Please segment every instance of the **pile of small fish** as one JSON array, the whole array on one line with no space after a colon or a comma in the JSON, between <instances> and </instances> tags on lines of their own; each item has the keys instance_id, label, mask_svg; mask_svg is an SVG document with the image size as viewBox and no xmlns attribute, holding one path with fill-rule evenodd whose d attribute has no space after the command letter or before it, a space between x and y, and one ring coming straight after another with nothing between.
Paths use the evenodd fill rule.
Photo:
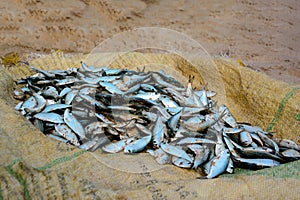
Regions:
<instances>
[{"instance_id":1,"label":"pile of small fish","mask_svg":"<svg viewBox=\"0 0 300 200\"><path fill-rule=\"evenodd\" d=\"M20 101L15 107L42 132L49 137L74 145L82 149L93 151L100 147L104 152L115 153L122 151L126 153L147 152L152 155L159 164L173 164L179 167L196 169L204 175L198 178L213 178L225 172L233 173L235 167L254 169L276 166L283 163L300 159L300 148L295 142L286 139L280 140L273 139L272 134L264 131L259 127L237 122L225 105L219 105L211 98L217 94L204 88L197 90L193 89L190 83L185 87L173 78L162 71L154 72L135 71L124 69L112 69L105 67L96 68L81 62L81 67L64 70L43 70L30 66L36 74L17 81L18 84L24 84L24 87L14 91L14 97Z\"/></svg>"}]
</instances>

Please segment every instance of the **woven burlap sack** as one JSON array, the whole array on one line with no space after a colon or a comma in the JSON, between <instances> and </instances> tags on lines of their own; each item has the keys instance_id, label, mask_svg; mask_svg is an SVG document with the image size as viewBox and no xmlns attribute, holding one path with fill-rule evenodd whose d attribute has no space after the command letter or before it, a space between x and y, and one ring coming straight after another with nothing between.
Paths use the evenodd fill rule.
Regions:
<instances>
[{"instance_id":1,"label":"woven burlap sack","mask_svg":"<svg viewBox=\"0 0 300 200\"><path fill-rule=\"evenodd\" d=\"M12 96L12 90L18 86L13 82L32 73L28 67L22 65L8 68L0 67L0 125L0 199L164 199L286 199L298 199L300 184L300 161L281 165L277 167L255 171L236 169L235 174L225 174L211 180L205 180L195 179L200 174L193 170L183 169L170 165L159 165L150 155L143 153L134 155L114 154L105 154L98 150L94 152L88 152L46 137L41 133L24 117L14 109L16 102ZM266 76L241 66L235 60L220 58L213 58L215 66L211 66L201 58L190 58L194 62L189 62L175 55L131 53L118 57L112 63L109 57L116 54L97 55L104 66L110 63L110 67L135 69L144 65L150 69L158 70L155 66L163 65L171 67L175 75L185 86L190 76L194 76L193 87L201 87L207 82L207 87L218 92L217 102L226 104L238 121L251 123L273 132L275 137L292 139L300 144L299 122L300 106L300 88L281 82L273 80ZM88 57L77 55L71 57L45 56L34 60L30 63L41 69L64 69L70 67L80 67L79 61Z\"/></svg>"}]
</instances>

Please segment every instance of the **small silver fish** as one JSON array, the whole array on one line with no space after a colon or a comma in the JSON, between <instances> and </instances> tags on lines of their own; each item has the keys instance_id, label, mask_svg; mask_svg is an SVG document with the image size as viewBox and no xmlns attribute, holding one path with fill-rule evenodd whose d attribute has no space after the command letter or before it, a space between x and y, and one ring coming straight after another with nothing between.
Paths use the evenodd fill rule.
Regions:
<instances>
[{"instance_id":1,"label":"small silver fish","mask_svg":"<svg viewBox=\"0 0 300 200\"><path fill-rule=\"evenodd\" d=\"M96 135L99 134L103 134L104 132L104 128L106 128L110 126L106 123L97 121L95 122L89 123L89 124L85 126L85 132L88 134Z\"/></svg>"},{"instance_id":2,"label":"small silver fish","mask_svg":"<svg viewBox=\"0 0 300 200\"><path fill-rule=\"evenodd\" d=\"M125 153L134 153L142 151L149 143L151 141L152 135L148 135L150 136L146 136L140 139L134 141L127 145L124 150Z\"/></svg>"},{"instance_id":3,"label":"small silver fish","mask_svg":"<svg viewBox=\"0 0 300 200\"><path fill-rule=\"evenodd\" d=\"M97 146L97 143L99 139L100 138L95 138L93 139L88 141L84 143L79 146L77 146L81 149L88 150L92 149L96 144Z\"/></svg>"},{"instance_id":4,"label":"small silver fish","mask_svg":"<svg viewBox=\"0 0 300 200\"><path fill-rule=\"evenodd\" d=\"M253 142L256 142L254 143L261 147L264 146L264 145L259 136L255 133L250 133L250 135L252 139Z\"/></svg>"},{"instance_id":5,"label":"small silver fish","mask_svg":"<svg viewBox=\"0 0 300 200\"><path fill-rule=\"evenodd\" d=\"M181 112L178 112L178 113L174 115L169 119L168 119L167 123L169 128L173 131L176 131L177 130L177 126L179 122L181 116Z\"/></svg>"},{"instance_id":6,"label":"small silver fish","mask_svg":"<svg viewBox=\"0 0 300 200\"><path fill-rule=\"evenodd\" d=\"M141 85L142 84L137 84L128 89L126 90L128 91L124 92L124 95L128 95L136 92L140 89Z\"/></svg>"},{"instance_id":7,"label":"small silver fish","mask_svg":"<svg viewBox=\"0 0 300 200\"><path fill-rule=\"evenodd\" d=\"M296 150L292 149L288 149L280 153L283 157L288 158L296 158L294 159L300 158L300 152Z\"/></svg>"},{"instance_id":8,"label":"small silver fish","mask_svg":"<svg viewBox=\"0 0 300 200\"><path fill-rule=\"evenodd\" d=\"M216 144L216 142L205 138L199 138L191 137L187 137L182 139L176 143L177 145L190 144L202 144L200 143L209 144Z\"/></svg>"},{"instance_id":9,"label":"small silver fish","mask_svg":"<svg viewBox=\"0 0 300 200\"><path fill-rule=\"evenodd\" d=\"M210 179L218 176L224 172L227 168L229 162L230 156L229 150L228 149L224 149L222 152L213 159L210 165L210 169L208 173L205 177L197 177L200 178L205 178Z\"/></svg>"},{"instance_id":10,"label":"small silver fish","mask_svg":"<svg viewBox=\"0 0 300 200\"><path fill-rule=\"evenodd\" d=\"M103 122L107 124L115 124L112 122L106 117L102 114L100 113L95 113L95 116Z\"/></svg>"},{"instance_id":11,"label":"small silver fish","mask_svg":"<svg viewBox=\"0 0 300 200\"><path fill-rule=\"evenodd\" d=\"M143 90L149 92L157 92L157 90L154 86L147 84L142 84L140 85Z\"/></svg>"},{"instance_id":12,"label":"small silver fish","mask_svg":"<svg viewBox=\"0 0 300 200\"><path fill-rule=\"evenodd\" d=\"M141 124L137 123L134 123L135 127L137 127L139 130L148 135L151 135L152 133L150 130ZM135 122L135 120L132 120L132 122Z\"/></svg>"},{"instance_id":13,"label":"small silver fish","mask_svg":"<svg viewBox=\"0 0 300 200\"><path fill-rule=\"evenodd\" d=\"M80 61L81 65L81 69L82 67L83 71L88 72L93 72L94 73L99 72L105 70L102 68L95 68L91 66L86 65L83 61Z\"/></svg>"},{"instance_id":14,"label":"small silver fish","mask_svg":"<svg viewBox=\"0 0 300 200\"><path fill-rule=\"evenodd\" d=\"M151 100L155 101L159 99L161 95L158 93L152 92L148 92L146 93L138 94L131 96L134 98L140 98L144 99Z\"/></svg>"},{"instance_id":15,"label":"small silver fish","mask_svg":"<svg viewBox=\"0 0 300 200\"><path fill-rule=\"evenodd\" d=\"M135 111L136 109L126 106L122 106L110 105L112 106L107 106L107 108L113 110L128 111Z\"/></svg>"},{"instance_id":16,"label":"small silver fish","mask_svg":"<svg viewBox=\"0 0 300 200\"><path fill-rule=\"evenodd\" d=\"M65 104L69 104L69 106L72 102L74 98L75 98L79 91L77 90L73 90L69 92L66 94L65 100Z\"/></svg>"},{"instance_id":17,"label":"small silver fish","mask_svg":"<svg viewBox=\"0 0 300 200\"><path fill-rule=\"evenodd\" d=\"M274 141L268 137L263 133L259 131L257 132L256 132L263 142L267 144L271 147L275 149L276 153L280 152L279 151L279 148L275 141Z\"/></svg>"},{"instance_id":18,"label":"small silver fish","mask_svg":"<svg viewBox=\"0 0 300 200\"><path fill-rule=\"evenodd\" d=\"M260 127L256 126L252 126L245 124L239 124L239 127L242 128L247 131L251 133L255 133L261 131L263 131Z\"/></svg>"},{"instance_id":19,"label":"small silver fish","mask_svg":"<svg viewBox=\"0 0 300 200\"><path fill-rule=\"evenodd\" d=\"M159 96L159 100L161 101L165 108L166 107L179 107L179 106L175 101L171 100L168 96L164 95L160 95L162 96Z\"/></svg>"},{"instance_id":20,"label":"small silver fish","mask_svg":"<svg viewBox=\"0 0 300 200\"><path fill-rule=\"evenodd\" d=\"M235 119L232 115L228 108L224 105L221 105L219 108L219 112L222 117L223 120L229 125L233 128L238 128L238 125Z\"/></svg>"},{"instance_id":21,"label":"small silver fish","mask_svg":"<svg viewBox=\"0 0 300 200\"><path fill-rule=\"evenodd\" d=\"M223 132L230 134L236 134L241 132L245 129L239 128L232 128L224 127L223 130Z\"/></svg>"},{"instance_id":22,"label":"small silver fish","mask_svg":"<svg viewBox=\"0 0 300 200\"><path fill-rule=\"evenodd\" d=\"M63 124L57 124L56 126L55 124L55 129L60 135L66 139L72 144L76 146L79 146L80 144L74 132L72 132L72 131L67 125Z\"/></svg>"},{"instance_id":23,"label":"small silver fish","mask_svg":"<svg viewBox=\"0 0 300 200\"><path fill-rule=\"evenodd\" d=\"M79 79L72 77L67 77L64 79L56 80L56 84L54 85L58 86L62 86L72 84L79 81Z\"/></svg>"},{"instance_id":24,"label":"small silver fish","mask_svg":"<svg viewBox=\"0 0 300 200\"><path fill-rule=\"evenodd\" d=\"M42 113L35 114L33 117L40 120L54 123L64 123L63 117L55 113L46 113L40 112Z\"/></svg>"},{"instance_id":25,"label":"small silver fish","mask_svg":"<svg viewBox=\"0 0 300 200\"><path fill-rule=\"evenodd\" d=\"M152 73L151 75L154 80L159 84L165 87L173 89L177 91L182 91L186 90L184 88L180 88L174 85L169 83L164 80L163 79L161 76L155 73Z\"/></svg>"},{"instance_id":26,"label":"small silver fish","mask_svg":"<svg viewBox=\"0 0 300 200\"><path fill-rule=\"evenodd\" d=\"M104 88L112 94L118 94L122 95L123 93L122 91L113 84L109 82L99 82L100 86L104 87Z\"/></svg>"},{"instance_id":27,"label":"small silver fish","mask_svg":"<svg viewBox=\"0 0 300 200\"><path fill-rule=\"evenodd\" d=\"M71 106L67 104L50 104L52 105L47 105L42 112L51 112L55 110L58 110L68 108Z\"/></svg>"},{"instance_id":28,"label":"small silver fish","mask_svg":"<svg viewBox=\"0 0 300 200\"><path fill-rule=\"evenodd\" d=\"M42 110L46 105L46 99L45 101L44 97L37 93L33 93L33 95L35 98L37 103L36 107L32 108L26 108L25 110L26 112L35 113L41 112Z\"/></svg>"},{"instance_id":29,"label":"small silver fish","mask_svg":"<svg viewBox=\"0 0 300 200\"><path fill-rule=\"evenodd\" d=\"M249 146L253 141L251 135L248 131L242 131L240 134L240 141L243 146Z\"/></svg>"},{"instance_id":30,"label":"small silver fish","mask_svg":"<svg viewBox=\"0 0 300 200\"><path fill-rule=\"evenodd\" d=\"M37 106L37 102L35 98L33 97L35 96L32 96L30 97L26 100L25 100L20 109L23 110L28 109L32 109Z\"/></svg>"},{"instance_id":31,"label":"small silver fish","mask_svg":"<svg viewBox=\"0 0 300 200\"><path fill-rule=\"evenodd\" d=\"M160 164L162 165L167 164L169 164L171 161L171 156L163 151L161 148L155 150L149 149L147 151L150 155L154 156L156 161Z\"/></svg>"},{"instance_id":32,"label":"small silver fish","mask_svg":"<svg viewBox=\"0 0 300 200\"><path fill-rule=\"evenodd\" d=\"M24 102L22 101L20 102L15 106L15 110L20 111L21 111L22 106Z\"/></svg>"},{"instance_id":33,"label":"small silver fish","mask_svg":"<svg viewBox=\"0 0 300 200\"><path fill-rule=\"evenodd\" d=\"M209 154L209 150L206 146L202 146L197 144L190 144L192 145L188 145L187 147L192 150L195 154L195 158L193 164L193 168L196 169L205 162L207 161Z\"/></svg>"},{"instance_id":34,"label":"small silver fish","mask_svg":"<svg viewBox=\"0 0 300 200\"><path fill-rule=\"evenodd\" d=\"M176 146L173 146L169 144L163 143L161 143L161 146L162 150L169 154L171 154L171 155L185 159L191 163L193 163L193 158L188 155L185 151L180 148Z\"/></svg>"},{"instance_id":35,"label":"small silver fish","mask_svg":"<svg viewBox=\"0 0 300 200\"><path fill-rule=\"evenodd\" d=\"M231 142L240 153L249 157L253 156L267 158L271 158L277 160L282 160L278 156L273 154L274 152L274 150L269 148L261 147L243 147L239 145L233 141L231 141Z\"/></svg>"},{"instance_id":36,"label":"small silver fish","mask_svg":"<svg viewBox=\"0 0 300 200\"><path fill-rule=\"evenodd\" d=\"M61 98L65 96L65 95L71 91L72 91L72 89L68 87L66 87L60 92L58 97Z\"/></svg>"},{"instance_id":37,"label":"small silver fish","mask_svg":"<svg viewBox=\"0 0 300 200\"><path fill-rule=\"evenodd\" d=\"M272 159L262 158L249 158L233 157L234 162L239 166L244 167L246 167L250 169L259 169L267 167L274 167L280 165L280 162L276 161Z\"/></svg>"},{"instance_id":38,"label":"small silver fish","mask_svg":"<svg viewBox=\"0 0 300 200\"><path fill-rule=\"evenodd\" d=\"M298 151L300 151L300 147L294 142L290 140L286 139L281 139L283 140L280 140L276 143L280 146L278 147L287 148L294 149Z\"/></svg>"},{"instance_id":39,"label":"small silver fish","mask_svg":"<svg viewBox=\"0 0 300 200\"><path fill-rule=\"evenodd\" d=\"M48 97L52 97L56 99L56 97L57 99L59 95L57 89L55 87L51 86L47 86L43 92L43 94L42 92L43 96Z\"/></svg>"},{"instance_id":40,"label":"small silver fish","mask_svg":"<svg viewBox=\"0 0 300 200\"><path fill-rule=\"evenodd\" d=\"M95 145L94 145L88 150L90 151L94 151L98 148L101 147L106 144L110 142L109 138L104 135L100 136L99 136Z\"/></svg>"},{"instance_id":41,"label":"small silver fish","mask_svg":"<svg viewBox=\"0 0 300 200\"><path fill-rule=\"evenodd\" d=\"M172 163L176 166L183 168L191 168L192 166L192 162L189 161L185 159L180 157L172 156Z\"/></svg>"},{"instance_id":42,"label":"small silver fish","mask_svg":"<svg viewBox=\"0 0 300 200\"><path fill-rule=\"evenodd\" d=\"M24 92L21 90L14 90L13 93L13 97L16 99L20 100L24 100L26 96Z\"/></svg>"},{"instance_id":43,"label":"small silver fish","mask_svg":"<svg viewBox=\"0 0 300 200\"><path fill-rule=\"evenodd\" d=\"M191 131L198 131L198 128L199 124L204 123L205 121L205 117L201 115L197 115L197 116L192 117L187 120L186 120L181 123L185 126L184 127Z\"/></svg>"},{"instance_id":44,"label":"small silver fish","mask_svg":"<svg viewBox=\"0 0 300 200\"><path fill-rule=\"evenodd\" d=\"M91 97L91 96L80 93L77 94L83 99L89 102L91 105L96 106L99 108L105 109L107 108L102 102L98 101Z\"/></svg>"},{"instance_id":45,"label":"small silver fish","mask_svg":"<svg viewBox=\"0 0 300 200\"><path fill-rule=\"evenodd\" d=\"M116 153L122 151L125 147L126 146L132 142L133 140L134 142L134 138L130 137L132 138L127 138L116 142L110 143L102 147L102 150L109 153Z\"/></svg>"},{"instance_id":46,"label":"small silver fish","mask_svg":"<svg viewBox=\"0 0 300 200\"><path fill-rule=\"evenodd\" d=\"M63 118L65 123L77 134L79 135L79 137L83 139L86 138L85 134L85 130L84 129L80 123L72 114L69 109L66 109L64 113L64 118Z\"/></svg>"},{"instance_id":47,"label":"small silver fish","mask_svg":"<svg viewBox=\"0 0 300 200\"><path fill-rule=\"evenodd\" d=\"M157 147L159 147L161 143L162 141L163 143L165 133L166 131L166 127L164 123L162 121L162 117L160 116L158 116L155 125L152 132L153 132L153 144Z\"/></svg>"}]
</instances>

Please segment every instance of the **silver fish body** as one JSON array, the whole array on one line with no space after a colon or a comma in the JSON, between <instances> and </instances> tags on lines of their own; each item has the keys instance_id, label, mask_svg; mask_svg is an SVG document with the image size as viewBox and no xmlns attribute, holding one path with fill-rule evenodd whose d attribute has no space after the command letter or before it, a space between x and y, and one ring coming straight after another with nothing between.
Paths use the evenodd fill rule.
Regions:
<instances>
[{"instance_id":1,"label":"silver fish body","mask_svg":"<svg viewBox=\"0 0 300 200\"><path fill-rule=\"evenodd\" d=\"M210 165L210 169L208 173L205 178L206 178L210 179L218 176L224 172L224 170L225 172L229 163L230 157L230 155L229 150L225 149L221 152L221 153L214 158ZM198 177L201 178L203 177Z\"/></svg>"},{"instance_id":2,"label":"silver fish body","mask_svg":"<svg viewBox=\"0 0 300 200\"><path fill-rule=\"evenodd\" d=\"M58 97L61 98L63 97L71 91L72 91L72 89L68 87L66 87L62 90L60 91L62 92L60 92Z\"/></svg>"},{"instance_id":3,"label":"silver fish body","mask_svg":"<svg viewBox=\"0 0 300 200\"><path fill-rule=\"evenodd\" d=\"M159 116L156 121L155 125L152 132L153 132L153 144L158 147L159 147L162 142L163 142L166 129L166 127L164 123L162 122L162 118L163 117Z\"/></svg>"},{"instance_id":4,"label":"silver fish body","mask_svg":"<svg viewBox=\"0 0 300 200\"><path fill-rule=\"evenodd\" d=\"M64 113L64 121L78 136L79 134L79 137L83 139L86 138L85 131L81 124L80 123L72 114L69 109L66 109Z\"/></svg>"},{"instance_id":5,"label":"silver fish body","mask_svg":"<svg viewBox=\"0 0 300 200\"><path fill-rule=\"evenodd\" d=\"M250 133L246 131L242 131L240 134L240 141L243 146L247 146L251 145L252 141L253 143L252 138Z\"/></svg>"},{"instance_id":6,"label":"silver fish body","mask_svg":"<svg viewBox=\"0 0 300 200\"><path fill-rule=\"evenodd\" d=\"M150 92L157 92L157 90L154 86L147 84L142 84L140 85L143 90Z\"/></svg>"},{"instance_id":7,"label":"silver fish body","mask_svg":"<svg viewBox=\"0 0 300 200\"><path fill-rule=\"evenodd\" d=\"M279 152L279 148L275 141L274 141L268 137L263 133L259 131L257 133L259 137L260 137L262 141L271 147L275 149L274 150L278 153Z\"/></svg>"},{"instance_id":8,"label":"silver fish body","mask_svg":"<svg viewBox=\"0 0 300 200\"><path fill-rule=\"evenodd\" d=\"M149 149L147 151L150 155L154 156L156 161L160 164L162 165L167 164L169 164L171 161L171 156L165 152L160 148L155 150Z\"/></svg>"},{"instance_id":9,"label":"silver fish body","mask_svg":"<svg viewBox=\"0 0 300 200\"><path fill-rule=\"evenodd\" d=\"M122 151L125 147L127 145L131 142L134 141L134 138L126 138L128 139L124 139L113 143L110 143L102 147L102 150L109 153L116 153Z\"/></svg>"},{"instance_id":10,"label":"silver fish body","mask_svg":"<svg viewBox=\"0 0 300 200\"><path fill-rule=\"evenodd\" d=\"M33 97L35 96L32 96L30 97L26 100L25 100L20 109L22 110L31 109L32 109L37 106L37 102L35 98Z\"/></svg>"},{"instance_id":11,"label":"silver fish body","mask_svg":"<svg viewBox=\"0 0 300 200\"><path fill-rule=\"evenodd\" d=\"M184 128L186 128L191 131L198 131L199 124L204 123L205 119L205 117L201 115L197 115L199 116L192 117L185 121L184 120L182 124L186 127Z\"/></svg>"},{"instance_id":12,"label":"silver fish body","mask_svg":"<svg viewBox=\"0 0 300 200\"><path fill-rule=\"evenodd\" d=\"M196 144L191 144L193 145L188 145L189 150L190 149L194 152L195 156L195 158L193 164L193 168L196 169L205 162L206 162L209 156L209 149L205 146L200 145Z\"/></svg>"},{"instance_id":13,"label":"silver fish body","mask_svg":"<svg viewBox=\"0 0 300 200\"><path fill-rule=\"evenodd\" d=\"M180 157L172 156L172 163L176 166L183 168L191 168L193 163L185 159Z\"/></svg>"},{"instance_id":14,"label":"silver fish body","mask_svg":"<svg viewBox=\"0 0 300 200\"><path fill-rule=\"evenodd\" d=\"M72 102L74 98L75 98L79 91L77 90L73 90L69 92L66 94L65 100L65 104L69 104L69 106Z\"/></svg>"},{"instance_id":15,"label":"silver fish body","mask_svg":"<svg viewBox=\"0 0 300 200\"><path fill-rule=\"evenodd\" d=\"M21 111L22 106L24 102L22 101L20 102L15 106L15 110L20 111Z\"/></svg>"},{"instance_id":16,"label":"silver fish body","mask_svg":"<svg viewBox=\"0 0 300 200\"><path fill-rule=\"evenodd\" d=\"M43 96L50 97L52 97L56 99L56 97L57 99L59 95L58 92L56 88L52 86L48 86L48 88L47 86L43 92Z\"/></svg>"},{"instance_id":17,"label":"silver fish body","mask_svg":"<svg viewBox=\"0 0 300 200\"><path fill-rule=\"evenodd\" d=\"M231 175L234 171L234 164L232 159L230 157L228 165L226 169L226 172L230 173Z\"/></svg>"},{"instance_id":18,"label":"silver fish body","mask_svg":"<svg viewBox=\"0 0 300 200\"><path fill-rule=\"evenodd\" d=\"M169 154L177 157L182 158L190 162L191 163L193 162L193 158L190 157L185 151L178 147L170 145L171 144L167 144L161 143L161 146L162 150Z\"/></svg>"},{"instance_id":19,"label":"silver fish body","mask_svg":"<svg viewBox=\"0 0 300 200\"><path fill-rule=\"evenodd\" d=\"M300 151L300 147L294 142L290 140L286 139L281 139L283 140L279 140L277 143L279 147L284 148L293 149L299 151Z\"/></svg>"},{"instance_id":20,"label":"silver fish body","mask_svg":"<svg viewBox=\"0 0 300 200\"><path fill-rule=\"evenodd\" d=\"M148 135L150 136L146 136L140 139L134 141L129 144L124 148L124 152L127 153L134 153L142 151L150 142L152 137L152 135Z\"/></svg>"},{"instance_id":21,"label":"silver fish body","mask_svg":"<svg viewBox=\"0 0 300 200\"><path fill-rule=\"evenodd\" d=\"M40 112L42 113L35 114L33 117L40 120L54 123L64 123L64 121L63 117L55 113L46 113Z\"/></svg>"},{"instance_id":22,"label":"silver fish body","mask_svg":"<svg viewBox=\"0 0 300 200\"><path fill-rule=\"evenodd\" d=\"M280 153L283 157L287 158L291 158L298 159L300 158L300 152L294 149L288 149Z\"/></svg>"},{"instance_id":23,"label":"silver fish body","mask_svg":"<svg viewBox=\"0 0 300 200\"><path fill-rule=\"evenodd\" d=\"M79 146L77 146L81 149L88 150L92 149L96 144L97 146L97 143L99 139L100 138L95 138L93 139L88 141L84 143Z\"/></svg>"},{"instance_id":24,"label":"silver fish body","mask_svg":"<svg viewBox=\"0 0 300 200\"><path fill-rule=\"evenodd\" d=\"M177 142L177 145L188 144L204 144L202 143L207 144L216 144L216 142L209 139L203 138L189 137L185 137L187 138L184 138Z\"/></svg>"},{"instance_id":25,"label":"silver fish body","mask_svg":"<svg viewBox=\"0 0 300 200\"><path fill-rule=\"evenodd\" d=\"M14 90L13 93L13 97L16 99L20 100L24 100L26 96L24 92L21 90Z\"/></svg>"},{"instance_id":26,"label":"silver fish body","mask_svg":"<svg viewBox=\"0 0 300 200\"><path fill-rule=\"evenodd\" d=\"M123 92L121 90L111 83L109 82L99 82L99 85L103 87L108 91L113 94L121 94L122 96Z\"/></svg>"},{"instance_id":27,"label":"silver fish body","mask_svg":"<svg viewBox=\"0 0 300 200\"><path fill-rule=\"evenodd\" d=\"M165 107L179 107L179 106L175 101L171 100L168 96L164 95L162 96L160 96L159 99L162 103L164 106Z\"/></svg>"},{"instance_id":28,"label":"silver fish body","mask_svg":"<svg viewBox=\"0 0 300 200\"><path fill-rule=\"evenodd\" d=\"M50 104L52 105L47 105L42 112L51 112L55 110L59 110L68 108L71 106L67 104Z\"/></svg>"},{"instance_id":29,"label":"silver fish body","mask_svg":"<svg viewBox=\"0 0 300 200\"><path fill-rule=\"evenodd\" d=\"M276 161L272 159L262 158L248 158L234 157L233 159L236 164L237 165L241 167L245 167L251 169L259 169L267 167L274 167L280 165L280 162Z\"/></svg>"},{"instance_id":30,"label":"silver fish body","mask_svg":"<svg viewBox=\"0 0 300 200\"><path fill-rule=\"evenodd\" d=\"M229 125L233 128L238 128L238 125L235 119L232 115L228 108L224 105L222 105L219 107L219 111L220 115L224 116L221 118Z\"/></svg>"},{"instance_id":31,"label":"silver fish body","mask_svg":"<svg viewBox=\"0 0 300 200\"><path fill-rule=\"evenodd\" d=\"M67 125L63 124L57 124L56 126L55 124L55 129L57 132L58 133L63 137L69 141L70 141L70 143L76 146L79 146L80 144L74 132L72 132L72 131Z\"/></svg>"},{"instance_id":32,"label":"silver fish body","mask_svg":"<svg viewBox=\"0 0 300 200\"><path fill-rule=\"evenodd\" d=\"M170 118L167 120L168 127L173 131L176 131L177 129L178 124L181 116L181 112L178 112L178 113L174 115Z\"/></svg>"}]
</instances>

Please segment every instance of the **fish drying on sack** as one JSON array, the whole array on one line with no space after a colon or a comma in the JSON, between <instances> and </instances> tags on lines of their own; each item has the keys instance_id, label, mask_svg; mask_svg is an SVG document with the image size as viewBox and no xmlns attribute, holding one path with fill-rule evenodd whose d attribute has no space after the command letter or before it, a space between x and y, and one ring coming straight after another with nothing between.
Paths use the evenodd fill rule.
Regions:
<instances>
[{"instance_id":1,"label":"fish drying on sack","mask_svg":"<svg viewBox=\"0 0 300 200\"><path fill-rule=\"evenodd\" d=\"M213 97L217 94L204 88L200 90L194 90L189 82L187 88L173 78L162 71L154 72L137 71L122 69L110 69L106 67L96 68L81 62L81 68L72 68L65 70L41 70L31 66L35 74L18 81L23 87L14 91L13 95L19 102L15 108L19 111L47 136L76 146L82 149L93 151L99 148L106 153L117 153L122 151L127 154L142 152L147 152L154 157L159 164L171 164L184 168L192 168L204 174L201 178L213 178L225 173L233 173L236 167L255 169L277 166L284 163L300 159L300 148L296 143L290 140L278 140L269 133L256 126L252 126L237 122L225 105L218 106Z\"/></svg>"}]
</instances>

